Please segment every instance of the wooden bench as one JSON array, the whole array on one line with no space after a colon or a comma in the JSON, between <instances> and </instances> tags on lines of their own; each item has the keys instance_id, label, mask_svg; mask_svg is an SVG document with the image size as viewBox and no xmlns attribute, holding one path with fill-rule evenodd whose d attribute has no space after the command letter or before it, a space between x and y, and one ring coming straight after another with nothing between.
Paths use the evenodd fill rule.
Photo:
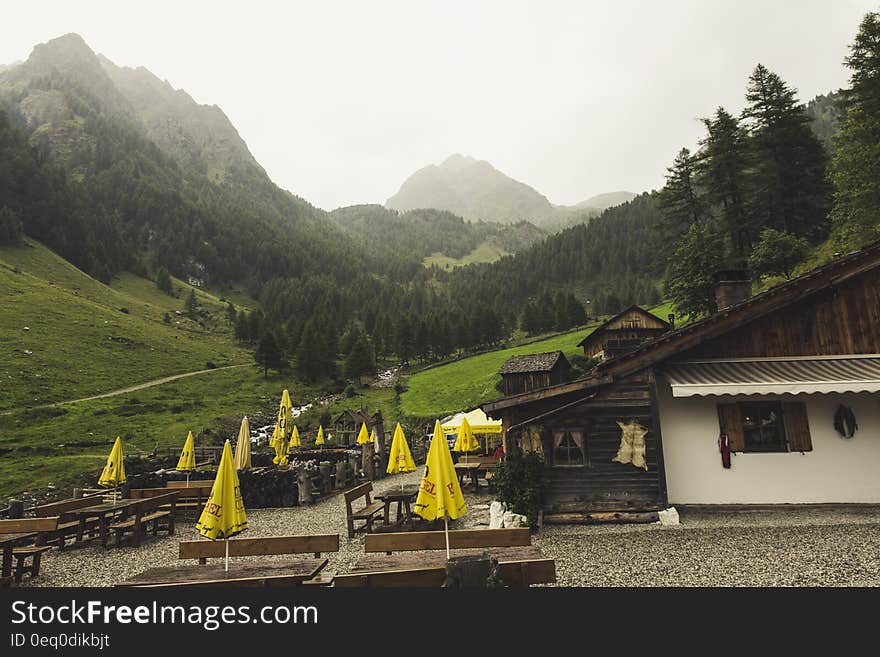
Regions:
<instances>
[{"instance_id":1,"label":"wooden bench","mask_svg":"<svg viewBox=\"0 0 880 657\"><path fill-rule=\"evenodd\" d=\"M194 484L189 487L148 488L132 489L130 491L132 499L145 499L167 494L172 491L177 492L178 496L175 506L175 510L183 510L192 509L198 512L203 508L211 492L213 484L204 485L200 484ZM163 510L170 508L170 505L164 505Z\"/></svg>"},{"instance_id":2,"label":"wooden bench","mask_svg":"<svg viewBox=\"0 0 880 657\"><path fill-rule=\"evenodd\" d=\"M37 517L60 517L56 532L47 537L47 542L57 542L59 549L64 550L66 538L70 535L77 535L80 524L79 520L70 516L69 512L99 504L101 500L101 494L94 494L80 498L64 500L35 507L34 512ZM90 537L96 536L99 530L99 523L97 517L86 520L86 529Z\"/></svg>"},{"instance_id":3,"label":"wooden bench","mask_svg":"<svg viewBox=\"0 0 880 657\"><path fill-rule=\"evenodd\" d=\"M131 533L131 545L135 547L139 546L143 535L152 527L153 535L157 535L163 521L169 536L175 532L174 515L176 499L179 495L178 491L174 491L140 500L132 507L130 516L110 525L109 529L115 532L117 545L121 545L126 534Z\"/></svg>"},{"instance_id":4,"label":"wooden bench","mask_svg":"<svg viewBox=\"0 0 880 657\"><path fill-rule=\"evenodd\" d=\"M444 531L424 531L420 532L380 533L365 536L365 553L382 552L389 554L396 551L438 550L446 550L446 539ZM474 529L452 530L448 532L450 549L527 546L531 545L531 533L529 528L505 528L503 529Z\"/></svg>"},{"instance_id":5,"label":"wooden bench","mask_svg":"<svg viewBox=\"0 0 880 657\"><path fill-rule=\"evenodd\" d=\"M4 545L4 552L3 557L4 567L8 567L7 560L14 558L15 564L11 574L15 583L20 583L24 574L29 573L33 579L39 574L42 554L52 548L45 544L46 534L57 532L59 516L53 517L31 518L0 520L0 533L12 539L11 535L20 535L21 540L29 540L27 536L37 533L34 545L24 546L14 546L10 543ZM31 564L27 563L30 558Z\"/></svg>"},{"instance_id":6,"label":"wooden bench","mask_svg":"<svg viewBox=\"0 0 880 657\"><path fill-rule=\"evenodd\" d=\"M284 536L241 538L229 539L229 556L274 556L286 554L300 554L311 553L316 558L320 558L322 553L339 552L339 534L334 534L322 535ZM179 545L179 559L198 559L200 564L207 564L208 558L224 558L226 553L225 541L196 540L194 541L181 541ZM302 582L306 585L330 585L333 580L333 574L322 571L313 577Z\"/></svg>"},{"instance_id":7,"label":"wooden bench","mask_svg":"<svg viewBox=\"0 0 880 657\"><path fill-rule=\"evenodd\" d=\"M362 528L368 533L372 532L373 521L376 516L384 517L384 502L375 502L371 501L372 484L367 482L352 489L344 494L346 506L348 537L353 538L355 533L354 520L363 520L365 524ZM353 509L353 503L361 499L365 498L365 505L357 509Z\"/></svg>"}]
</instances>

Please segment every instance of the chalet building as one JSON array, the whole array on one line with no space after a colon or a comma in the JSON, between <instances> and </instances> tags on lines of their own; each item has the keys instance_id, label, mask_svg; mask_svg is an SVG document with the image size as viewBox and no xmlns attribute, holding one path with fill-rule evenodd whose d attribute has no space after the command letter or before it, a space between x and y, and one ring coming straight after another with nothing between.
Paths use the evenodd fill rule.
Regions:
<instances>
[{"instance_id":1,"label":"chalet building","mask_svg":"<svg viewBox=\"0 0 880 657\"><path fill-rule=\"evenodd\" d=\"M662 334L623 355L605 360L582 379L506 397L480 406L491 416L502 419L506 449L541 452L549 479L544 511L647 510L677 504L880 503L880 245L880 241L755 296L738 301L736 294L711 317Z\"/></svg>"},{"instance_id":2,"label":"chalet building","mask_svg":"<svg viewBox=\"0 0 880 657\"><path fill-rule=\"evenodd\" d=\"M652 339L670 329L670 324L638 306L633 305L603 323L577 345L584 348L584 355L588 358L594 358L601 360L614 357L635 349L647 340Z\"/></svg>"},{"instance_id":3,"label":"chalet building","mask_svg":"<svg viewBox=\"0 0 880 657\"><path fill-rule=\"evenodd\" d=\"M508 359L499 371L501 375L503 392L507 395L512 395L550 386L564 382L570 369L570 364L561 351L515 356Z\"/></svg>"}]
</instances>

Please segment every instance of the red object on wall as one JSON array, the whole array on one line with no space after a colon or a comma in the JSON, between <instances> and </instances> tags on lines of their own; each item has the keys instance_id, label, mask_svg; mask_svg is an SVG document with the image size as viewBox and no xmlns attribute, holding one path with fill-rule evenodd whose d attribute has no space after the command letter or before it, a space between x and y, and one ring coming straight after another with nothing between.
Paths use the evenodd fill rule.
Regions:
<instances>
[{"instance_id":1,"label":"red object on wall","mask_svg":"<svg viewBox=\"0 0 880 657\"><path fill-rule=\"evenodd\" d=\"M722 464L724 468L729 469L731 466L731 455L729 441L726 433L722 432L719 437L718 443L722 458Z\"/></svg>"}]
</instances>

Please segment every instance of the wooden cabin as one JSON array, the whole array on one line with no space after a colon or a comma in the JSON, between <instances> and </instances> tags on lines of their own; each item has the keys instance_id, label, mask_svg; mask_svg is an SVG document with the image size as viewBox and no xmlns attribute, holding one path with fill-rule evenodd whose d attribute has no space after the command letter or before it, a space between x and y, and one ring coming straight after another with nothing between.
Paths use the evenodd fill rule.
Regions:
<instances>
[{"instance_id":1,"label":"wooden cabin","mask_svg":"<svg viewBox=\"0 0 880 657\"><path fill-rule=\"evenodd\" d=\"M513 356L506 361L499 371L502 378L502 388L505 394L510 395L547 387L564 382L571 367L567 359L561 351L555 351L536 354Z\"/></svg>"},{"instance_id":2,"label":"wooden cabin","mask_svg":"<svg viewBox=\"0 0 880 657\"><path fill-rule=\"evenodd\" d=\"M654 338L671 328L670 324L637 305L633 305L603 323L581 341L578 345L584 348L584 355L588 358L595 358L601 360L612 358L633 350L646 341Z\"/></svg>"},{"instance_id":3,"label":"wooden cabin","mask_svg":"<svg viewBox=\"0 0 880 657\"><path fill-rule=\"evenodd\" d=\"M737 302L703 320L661 334L632 351L603 362L582 379L485 403L482 410L503 421L506 450L540 451L547 471L545 513L604 510L653 510L672 504L880 503L880 281L880 241L755 296ZM644 468L617 458L626 441L621 425L632 428L634 420L644 431Z\"/></svg>"},{"instance_id":4,"label":"wooden cabin","mask_svg":"<svg viewBox=\"0 0 880 657\"><path fill-rule=\"evenodd\" d=\"M373 427L377 425L377 417L361 410L352 410L346 409L333 419L332 426L332 431L334 438L334 444L339 446L356 444L356 440L362 424L366 423L368 431L372 431Z\"/></svg>"}]
</instances>

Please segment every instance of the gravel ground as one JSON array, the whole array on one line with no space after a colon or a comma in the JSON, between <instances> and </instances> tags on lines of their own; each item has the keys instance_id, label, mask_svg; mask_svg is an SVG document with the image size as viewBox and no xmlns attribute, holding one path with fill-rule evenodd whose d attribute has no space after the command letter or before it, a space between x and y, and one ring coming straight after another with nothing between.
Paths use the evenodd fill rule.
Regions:
<instances>
[{"instance_id":1,"label":"gravel ground","mask_svg":"<svg viewBox=\"0 0 880 657\"><path fill-rule=\"evenodd\" d=\"M578 525L546 526L532 541L555 560L559 586L880 586L880 507L858 508L788 509L745 512L681 512L681 526L637 525ZM180 520L176 537L146 538L140 548L103 548L93 543L63 551L53 550L44 555L40 576L31 582L25 577L25 586L109 586L151 567L177 565L177 541L197 538L193 520ZM278 509L256 509L248 512L249 529L245 536L340 533L340 552L328 555L327 571L346 572L363 553L363 533L350 540L346 536L344 500L340 494L313 506ZM492 499L486 494L475 495L465 492L470 511L464 525L477 525L489 521L486 506ZM373 482L377 492L402 484L418 484L420 471Z\"/></svg>"}]
</instances>

